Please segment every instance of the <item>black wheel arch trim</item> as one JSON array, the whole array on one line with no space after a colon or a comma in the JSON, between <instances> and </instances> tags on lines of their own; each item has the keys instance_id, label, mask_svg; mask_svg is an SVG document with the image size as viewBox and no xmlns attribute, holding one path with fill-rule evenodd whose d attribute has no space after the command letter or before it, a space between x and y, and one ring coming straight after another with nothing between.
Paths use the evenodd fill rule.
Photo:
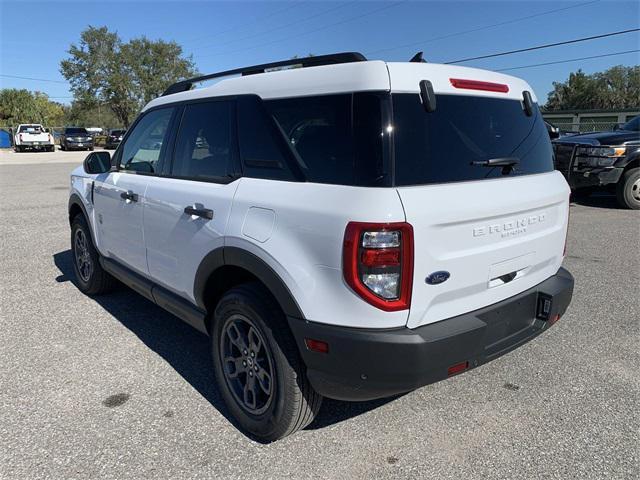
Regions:
<instances>
[{"instance_id":1,"label":"black wheel arch trim","mask_svg":"<svg viewBox=\"0 0 640 480\"><path fill-rule=\"evenodd\" d=\"M71 213L74 206L79 207L87 223L93 244L95 246L97 245L92 226L90 222L90 218L87 211L85 206L80 196L76 193L72 193L69 198L68 205L69 223L72 224L73 220Z\"/></svg>"},{"instance_id":2,"label":"black wheel arch trim","mask_svg":"<svg viewBox=\"0 0 640 480\"><path fill-rule=\"evenodd\" d=\"M208 279L218 269L225 266L236 266L246 270L252 274L265 285L276 299L286 315L298 318L304 318L301 310L287 286L277 273L263 260L256 255L241 248L228 246L215 249L205 256L198 267L194 281L194 297L199 308L205 309L205 291Z\"/></svg>"}]
</instances>

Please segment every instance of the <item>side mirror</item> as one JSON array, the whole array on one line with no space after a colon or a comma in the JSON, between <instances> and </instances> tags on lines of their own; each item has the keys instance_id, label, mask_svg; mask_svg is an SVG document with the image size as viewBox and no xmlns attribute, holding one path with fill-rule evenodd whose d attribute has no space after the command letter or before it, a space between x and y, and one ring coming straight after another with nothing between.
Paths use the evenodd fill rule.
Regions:
<instances>
[{"instance_id":1,"label":"side mirror","mask_svg":"<svg viewBox=\"0 0 640 480\"><path fill-rule=\"evenodd\" d=\"M103 151L94 152L87 156L84 162L83 166L86 173L91 174L99 174L108 172L111 168L111 157L109 152Z\"/></svg>"}]
</instances>

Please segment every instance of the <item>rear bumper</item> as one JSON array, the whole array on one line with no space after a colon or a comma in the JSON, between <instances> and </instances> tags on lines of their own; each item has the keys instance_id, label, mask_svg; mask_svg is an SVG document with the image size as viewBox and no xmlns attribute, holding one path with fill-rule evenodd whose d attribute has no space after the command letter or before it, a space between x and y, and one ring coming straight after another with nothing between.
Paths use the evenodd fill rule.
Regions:
<instances>
[{"instance_id":1,"label":"rear bumper","mask_svg":"<svg viewBox=\"0 0 640 480\"><path fill-rule=\"evenodd\" d=\"M325 396L339 400L360 401L386 397L409 391L451 376L450 367L468 362L469 369L486 363L522 345L549 328L557 317L564 314L571 300L575 280L567 270L561 268L556 274L538 285L504 301L476 311L414 329L370 330L331 326L288 317L289 323L307 368L308 377L315 390ZM542 295L552 300L549 321L536 318L537 301ZM329 346L329 353L320 353L308 350L305 344L305 337L326 342Z\"/></svg>"}]
</instances>

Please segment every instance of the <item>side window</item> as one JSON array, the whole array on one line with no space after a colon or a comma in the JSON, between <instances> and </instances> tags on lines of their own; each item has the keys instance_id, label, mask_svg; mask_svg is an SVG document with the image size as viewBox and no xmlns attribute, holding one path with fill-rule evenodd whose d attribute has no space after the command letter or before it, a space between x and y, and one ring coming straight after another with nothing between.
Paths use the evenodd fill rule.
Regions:
<instances>
[{"instance_id":1,"label":"side window","mask_svg":"<svg viewBox=\"0 0 640 480\"><path fill-rule=\"evenodd\" d=\"M173 108L165 108L153 111L147 114L137 123L122 147L122 151L120 159L120 169L126 171L131 171L149 173L155 173L157 170L157 165L162 153L162 148L165 142L168 126L173 112Z\"/></svg>"},{"instance_id":2,"label":"side window","mask_svg":"<svg viewBox=\"0 0 640 480\"><path fill-rule=\"evenodd\" d=\"M267 108L279 124L291 147L296 153L301 162L301 168L307 179L312 182L342 184L354 184L353 143L351 127L351 94L271 100L266 102Z\"/></svg>"},{"instance_id":3,"label":"side window","mask_svg":"<svg viewBox=\"0 0 640 480\"><path fill-rule=\"evenodd\" d=\"M287 161L285 140L262 103L261 98L254 96L239 97L237 101L238 109L238 135L240 151L243 167L243 175L252 178L292 181L296 180L290 169Z\"/></svg>"},{"instance_id":4,"label":"side window","mask_svg":"<svg viewBox=\"0 0 640 480\"><path fill-rule=\"evenodd\" d=\"M227 101L217 101L204 103L190 104L185 107L174 150L174 157L171 172L172 176L205 180L209 179L214 180L227 177L233 174L235 149L233 141L233 135L234 103Z\"/></svg>"}]
</instances>

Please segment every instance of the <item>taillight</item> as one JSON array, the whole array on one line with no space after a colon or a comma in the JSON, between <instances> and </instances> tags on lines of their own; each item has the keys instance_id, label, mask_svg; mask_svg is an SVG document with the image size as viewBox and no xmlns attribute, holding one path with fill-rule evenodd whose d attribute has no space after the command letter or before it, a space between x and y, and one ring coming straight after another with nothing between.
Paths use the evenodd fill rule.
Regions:
<instances>
[{"instance_id":1,"label":"taillight","mask_svg":"<svg viewBox=\"0 0 640 480\"><path fill-rule=\"evenodd\" d=\"M22 143L23 137L23 135L21 134L19 134L19 138Z\"/></svg>"},{"instance_id":2,"label":"taillight","mask_svg":"<svg viewBox=\"0 0 640 480\"><path fill-rule=\"evenodd\" d=\"M461 89L467 89L489 91L496 92L505 93L509 92L509 85L491 82L465 79L450 78L450 82L453 87Z\"/></svg>"},{"instance_id":3,"label":"taillight","mask_svg":"<svg viewBox=\"0 0 640 480\"><path fill-rule=\"evenodd\" d=\"M346 226L343 248L343 271L346 282L359 296L372 305L386 311L395 311L408 309L410 305L413 275L413 230L411 225L407 223L373 223L351 222Z\"/></svg>"}]
</instances>

